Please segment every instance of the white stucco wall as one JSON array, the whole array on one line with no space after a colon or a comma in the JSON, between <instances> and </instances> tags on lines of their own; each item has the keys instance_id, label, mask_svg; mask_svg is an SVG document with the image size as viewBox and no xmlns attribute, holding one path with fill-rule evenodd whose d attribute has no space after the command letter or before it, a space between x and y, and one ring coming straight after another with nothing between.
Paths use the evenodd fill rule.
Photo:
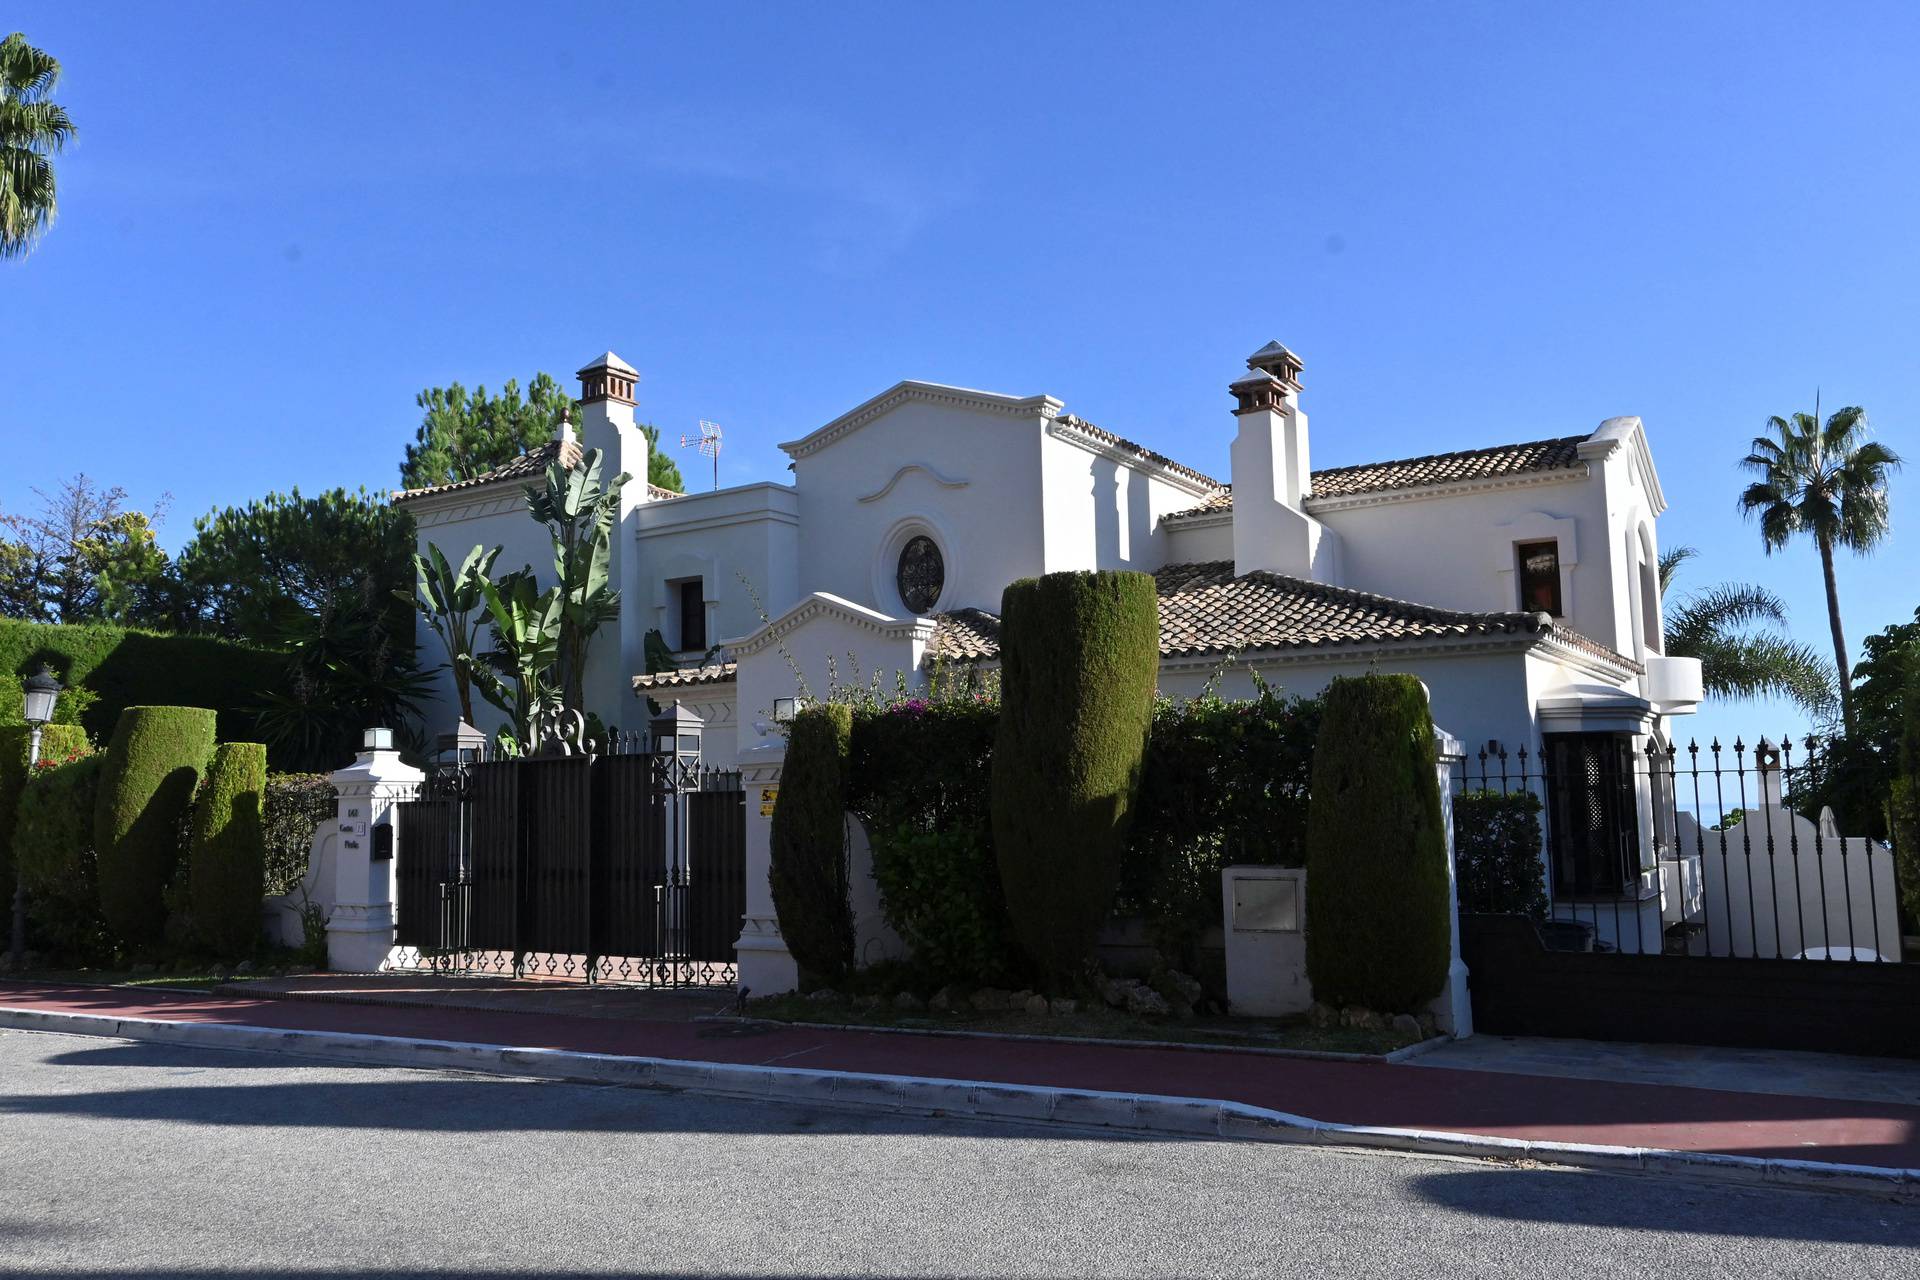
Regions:
<instances>
[{"instance_id":1,"label":"white stucco wall","mask_svg":"<svg viewBox=\"0 0 1920 1280\"><path fill-rule=\"evenodd\" d=\"M639 587L632 605L643 629L659 629L667 642L691 660L701 657L699 650L687 650L680 645L678 597L668 584L701 578L706 604L706 639L709 648L756 631L768 617L785 611L798 599L799 503L793 487L758 483L649 503L637 512L633 534L640 560ZM643 660L629 675L645 670Z\"/></svg>"}]
</instances>

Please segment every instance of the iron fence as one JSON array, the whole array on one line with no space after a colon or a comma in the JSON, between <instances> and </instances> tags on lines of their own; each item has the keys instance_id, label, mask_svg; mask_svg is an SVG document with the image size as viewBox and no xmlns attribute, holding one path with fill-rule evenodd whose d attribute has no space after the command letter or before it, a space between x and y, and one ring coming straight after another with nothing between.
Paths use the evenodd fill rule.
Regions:
<instances>
[{"instance_id":1,"label":"iron fence","mask_svg":"<svg viewBox=\"0 0 1920 1280\"><path fill-rule=\"evenodd\" d=\"M1550 946L1674 955L1893 963L1902 960L1898 861L1893 840L1842 831L1831 812L1806 813L1795 807L1822 748L1815 738L1769 742L1677 746L1622 733L1546 734L1541 750L1509 753L1494 743L1470 755L1453 776L1463 912L1525 910L1526 887L1473 861L1503 842L1530 846L1544 877L1548 902L1540 930ZM1497 815L1459 800L1474 793L1533 797ZM1500 832L1462 824L1498 822Z\"/></svg>"},{"instance_id":2,"label":"iron fence","mask_svg":"<svg viewBox=\"0 0 1920 1280\"><path fill-rule=\"evenodd\" d=\"M711 769L688 773L648 751L646 735L632 733L598 744L595 754L528 758L487 754L434 772L416 799L398 805L396 944L386 968L482 975L566 978L659 986L721 985L735 982L734 944L745 908L745 794L737 771Z\"/></svg>"}]
</instances>

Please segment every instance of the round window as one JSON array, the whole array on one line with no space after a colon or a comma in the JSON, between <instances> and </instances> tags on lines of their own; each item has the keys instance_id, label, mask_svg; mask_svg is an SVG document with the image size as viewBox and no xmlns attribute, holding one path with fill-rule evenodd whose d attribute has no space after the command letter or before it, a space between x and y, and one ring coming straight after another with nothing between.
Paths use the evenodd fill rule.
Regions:
<instances>
[{"instance_id":1,"label":"round window","mask_svg":"<svg viewBox=\"0 0 1920 1280\"><path fill-rule=\"evenodd\" d=\"M930 613L944 588L944 561L939 549L932 539L924 535L916 535L907 541L900 554L896 575L896 584L901 599L908 611L916 615Z\"/></svg>"}]
</instances>

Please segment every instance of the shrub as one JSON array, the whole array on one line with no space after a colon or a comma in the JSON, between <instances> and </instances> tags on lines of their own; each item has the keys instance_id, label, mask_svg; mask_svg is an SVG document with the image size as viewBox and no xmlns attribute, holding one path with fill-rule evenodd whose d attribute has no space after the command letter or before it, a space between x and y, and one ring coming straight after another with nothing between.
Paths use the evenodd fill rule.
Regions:
<instances>
[{"instance_id":1,"label":"shrub","mask_svg":"<svg viewBox=\"0 0 1920 1280\"><path fill-rule=\"evenodd\" d=\"M1909 924L1920 929L1920 663L1915 663L1910 670L1902 691L1902 731L1899 743L1899 773L1892 787L1890 823L1895 851L1895 875L1902 908Z\"/></svg>"},{"instance_id":2,"label":"shrub","mask_svg":"<svg viewBox=\"0 0 1920 1280\"><path fill-rule=\"evenodd\" d=\"M0 908L7 902L14 880L11 846L17 811L29 773L27 757L31 743L30 729L24 725L0 726ZM44 726L40 748L41 761L63 762L76 758L90 750L86 733L79 726L55 723Z\"/></svg>"},{"instance_id":3,"label":"shrub","mask_svg":"<svg viewBox=\"0 0 1920 1280\"><path fill-rule=\"evenodd\" d=\"M1462 910L1545 918L1548 908L1542 859L1541 800L1530 791L1503 792L1474 789L1455 798L1453 808L1457 891Z\"/></svg>"},{"instance_id":4,"label":"shrub","mask_svg":"<svg viewBox=\"0 0 1920 1280\"><path fill-rule=\"evenodd\" d=\"M313 838L321 826L332 821L337 813L338 795L326 774L271 774L267 777L263 805L265 852L263 893L268 896L289 893L302 883L308 871Z\"/></svg>"},{"instance_id":5,"label":"shrub","mask_svg":"<svg viewBox=\"0 0 1920 1280\"><path fill-rule=\"evenodd\" d=\"M999 980L1010 975L1010 937L991 833L991 762L999 712L997 700L986 693L966 690L861 707L854 713L848 807L867 827L885 919L913 950L913 964L928 985Z\"/></svg>"},{"instance_id":6,"label":"shrub","mask_svg":"<svg viewBox=\"0 0 1920 1280\"><path fill-rule=\"evenodd\" d=\"M26 676L47 661L67 686L84 686L95 699L81 710L81 723L95 741L104 742L114 732L123 709L136 704L167 704L213 708L217 714L219 734L230 741L257 737L257 708L286 683L286 656L212 636L147 632L102 625L54 625L0 619L0 673ZM0 697L0 724L17 722L21 703Z\"/></svg>"},{"instance_id":7,"label":"shrub","mask_svg":"<svg viewBox=\"0 0 1920 1280\"><path fill-rule=\"evenodd\" d=\"M95 813L95 842L99 863L101 909L108 925L128 945L149 946L162 939L165 919L163 896L179 858L182 824L190 810L201 774L214 750L216 712L194 707L135 706L122 712L109 746Z\"/></svg>"},{"instance_id":8,"label":"shrub","mask_svg":"<svg viewBox=\"0 0 1920 1280\"><path fill-rule=\"evenodd\" d=\"M1308 826L1306 964L1316 999L1331 1005L1357 1005L1380 1011L1417 1011L1443 988L1450 960L1450 929L1445 844L1432 723L1424 690L1412 676L1373 674L1335 680L1326 691L1323 721L1315 749Z\"/></svg>"},{"instance_id":9,"label":"shrub","mask_svg":"<svg viewBox=\"0 0 1920 1280\"><path fill-rule=\"evenodd\" d=\"M1002 604L1002 709L994 751L992 779L993 839L1014 937L1056 991L1088 961L1114 897L1120 851L1127 839L1151 721L1158 662L1157 598L1153 579L1144 573L1106 572L1051 574L1008 586Z\"/></svg>"},{"instance_id":10,"label":"shrub","mask_svg":"<svg viewBox=\"0 0 1920 1280\"><path fill-rule=\"evenodd\" d=\"M1221 869L1234 864L1304 865L1309 783L1321 708L1318 699L1288 698L1256 675L1252 700L1227 701L1211 686L1191 700L1157 699L1131 836L1121 856L1119 895L1120 910L1141 916L1168 961L1190 972L1200 965L1197 946L1205 930L1222 924Z\"/></svg>"},{"instance_id":11,"label":"shrub","mask_svg":"<svg viewBox=\"0 0 1920 1280\"><path fill-rule=\"evenodd\" d=\"M105 756L87 753L84 745L76 758L56 764L44 761L21 795L11 843L14 860L28 895L29 922L36 947L83 962L103 957L111 947L99 906L97 868L93 842L93 814Z\"/></svg>"},{"instance_id":12,"label":"shrub","mask_svg":"<svg viewBox=\"0 0 1920 1280\"><path fill-rule=\"evenodd\" d=\"M846 787L852 719L848 706L829 704L806 708L793 721L770 834L770 887L783 938L802 973L812 980L830 982L842 978L853 965L855 937L849 894L845 829Z\"/></svg>"},{"instance_id":13,"label":"shrub","mask_svg":"<svg viewBox=\"0 0 1920 1280\"><path fill-rule=\"evenodd\" d=\"M219 956L243 957L255 951L261 941L264 862L263 795L266 783L266 749L262 743L227 743L217 747L193 810L190 846L190 896L196 940Z\"/></svg>"}]
</instances>

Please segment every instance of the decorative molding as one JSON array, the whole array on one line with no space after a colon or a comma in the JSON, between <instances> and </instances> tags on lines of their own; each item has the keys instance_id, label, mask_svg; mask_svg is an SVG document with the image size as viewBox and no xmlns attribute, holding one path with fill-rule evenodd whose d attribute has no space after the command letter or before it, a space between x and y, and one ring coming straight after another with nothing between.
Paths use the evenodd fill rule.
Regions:
<instances>
[{"instance_id":1,"label":"decorative molding","mask_svg":"<svg viewBox=\"0 0 1920 1280\"><path fill-rule=\"evenodd\" d=\"M496 481L442 494L408 501L417 526L421 528L437 527L514 512L524 513L526 508L525 477ZM512 494L499 492L500 487L514 485Z\"/></svg>"},{"instance_id":2,"label":"decorative molding","mask_svg":"<svg viewBox=\"0 0 1920 1280\"><path fill-rule=\"evenodd\" d=\"M815 592L779 618L775 619L747 637L724 642L724 647L739 657L749 656L772 646L818 617L832 616L887 639L930 640L936 624L928 618L897 619L825 592Z\"/></svg>"},{"instance_id":3,"label":"decorative molding","mask_svg":"<svg viewBox=\"0 0 1920 1280\"><path fill-rule=\"evenodd\" d=\"M780 444L778 448L797 459L811 455L905 403L916 401L1018 418L1027 417L1052 418L1064 408L1064 403L1046 395L1019 397L913 380L905 380L802 438Z\"/></svg>"},{"instance_id":4,"label":"decorative molding","mask_svg":"<svg viewBox=\"0 0 1920 1280\"><path fill-rule=\"evenodd\" d=\"M918 462L902 465L881 488L873 493L857 498L860 503L870 503L884 498L910 473L917 471L925 473L937 484L948 489L960 489L968 486L971 481L947 477L930 464Z\"/></svg>"}]
</instances>

